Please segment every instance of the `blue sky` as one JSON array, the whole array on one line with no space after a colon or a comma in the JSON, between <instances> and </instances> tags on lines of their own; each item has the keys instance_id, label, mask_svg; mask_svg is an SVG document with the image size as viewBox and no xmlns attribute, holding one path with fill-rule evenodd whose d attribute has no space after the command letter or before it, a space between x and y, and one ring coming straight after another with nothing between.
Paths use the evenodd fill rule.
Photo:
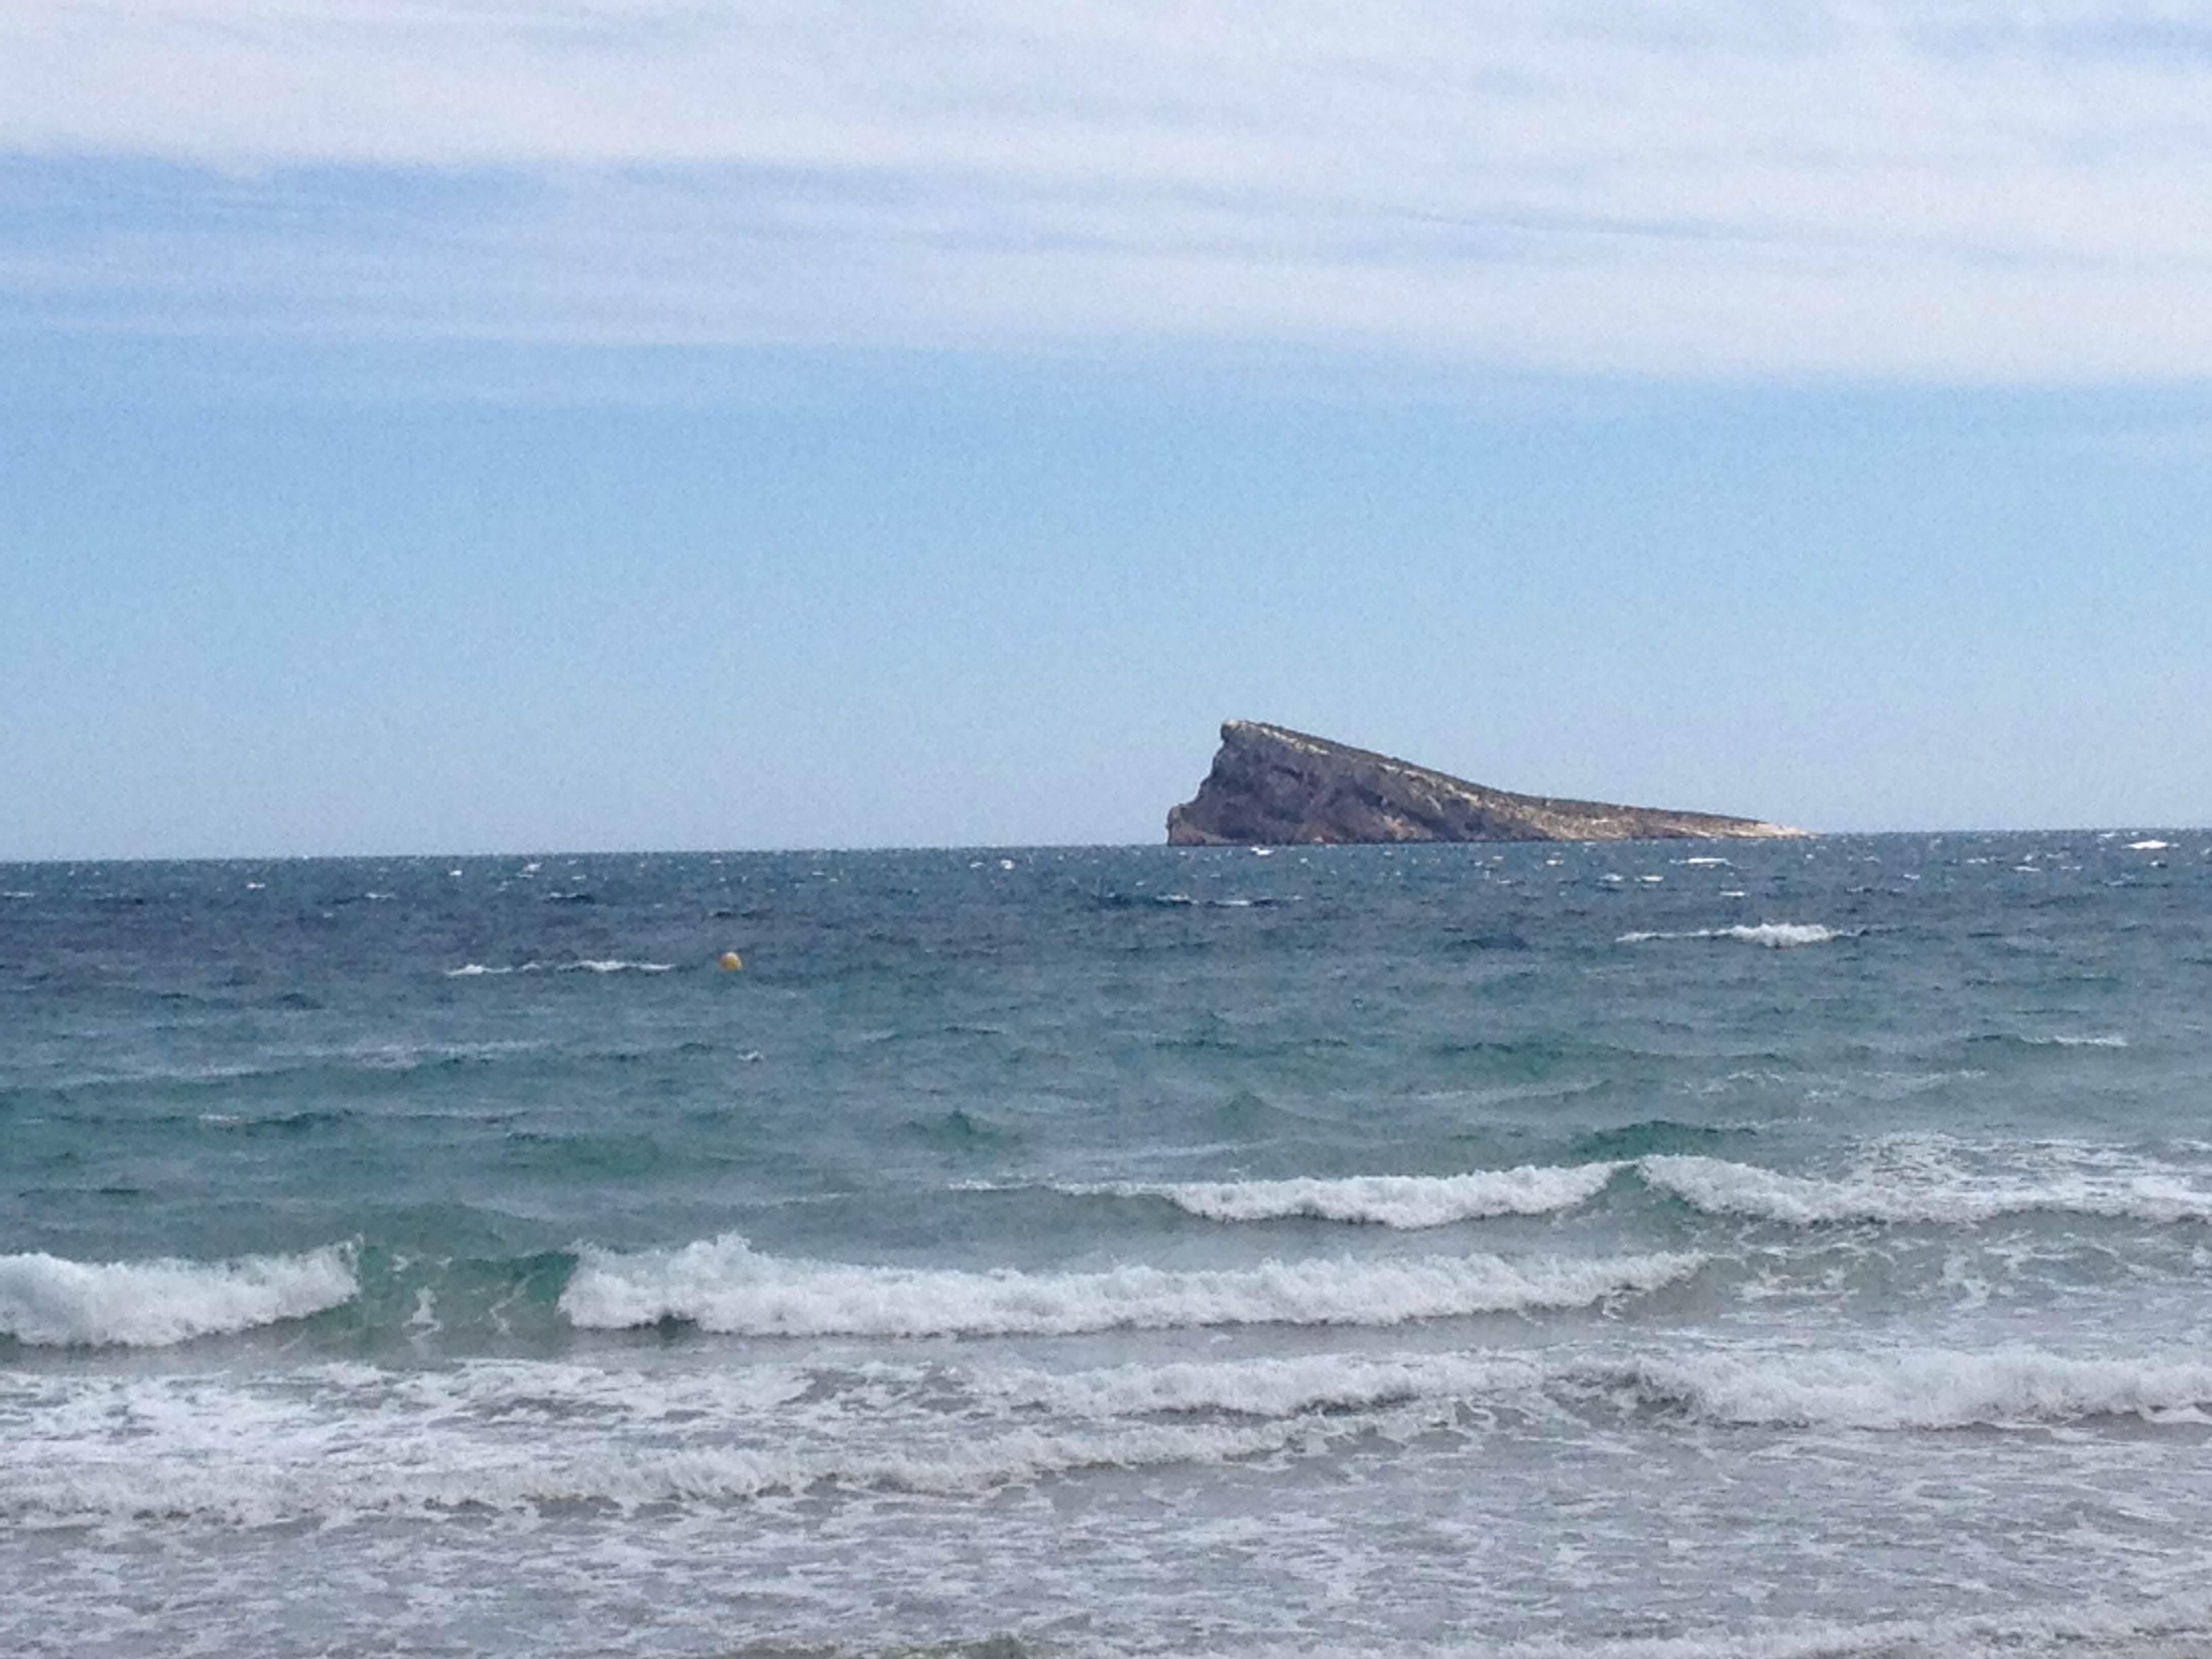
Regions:
<instances>
[{"instance_id":1,"label":"blue sky","mask_svg":"<svg viewBox=\"0 0 2212 1659\"><path fill-rule=\"evenodd\" d=\"M863 6L0 0L0 857L1157 840L1231 714L1284 721L1514 787L1748 812L1831 829L2203 824L2212 805L2212 18L2181 4L1690 3L1657 9L1403 4Z\"/></svg>"}]
</instances>

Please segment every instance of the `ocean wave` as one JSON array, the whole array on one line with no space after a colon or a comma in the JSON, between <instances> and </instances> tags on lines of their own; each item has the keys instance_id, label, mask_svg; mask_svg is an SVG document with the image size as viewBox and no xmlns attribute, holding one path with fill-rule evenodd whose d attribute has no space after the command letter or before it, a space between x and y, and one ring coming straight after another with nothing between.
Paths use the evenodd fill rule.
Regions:
<instances>
[{"instance_id":1,"label":"ocean wave","mask_svg":"<svg viewBox=\"0 0 2212 1659\"><path fill-rule=\"evenodd\" d=\"M712 1446L673 1449L618 1446L573 1454L518 1449L441 1465L404 1460L232 1459L210 1465L169 1460L21 1472L0 1495L0 1512L36 1524L63 1526L108 1518L191 1516L254 1527L304 1520L336 1521L372 1514L532 1513L552 1505L606 1504L625 1510L665 1504L735 1503L835 1487L952 1496L978 1494L1091 1468L1221 1462L1276 1451L1305 1431L1297 1423L1255 1426L1139 1425L1109 1431L1021 1430L915 1450L854 1449L841 1453Z\"/></svg>"},{"instance_id":2,"label":"ocean wave","mask_svg":"<svg viewBox=\"0 0 2212 1659\"><path fill-rule=\"evenodd\" d=\"M630 971L651 974L674 972L676 964L612 958L604 959L586 959L555 965L551 971L566 973L584 972L603 975ZM518 965L490 965L471 962L443 971L445 978L472 978L544 972L547 965L532 960Z\"/></svg>"},{"instance_id":3,"label":"ocean wave","mask_svg":"<svg viewBox=\"0 0 2212 1659\"><path fill-rule=\"evenodd\" d=\"M331 1367L269 1377L93 1379L10 1424L21 1431L0 1496L0 1516L44 1527L121 1517L197 1516L251 1526L383 1515L529 1514L553 1505L720 1504L826 1491L975 1495L1090 1469L1218 1463L1281 1451L1326 1434L1328 1426L1295 1415L1236 1424L1128 1420L1011 1421L1004 1415L906 1410L913 1382L873 1381L848 1400L836 1378L817 1377L829 1401L775 1375L764 1388L707 1389L660 1374L616 1373L579 1382L571 1368L551 1364L464 1369L423 1387L368 1367ZM118 1436L129 1436L131 1455L115 1456ZM948 1377L938 1388L974 1402Z\"/></svg>"},{"instance_id":4,"label":"ocean wave","mask_svg":"<svg viewBox=\"0 0 2212 1659\"><path fill-rule=\"evenodd\" d=\"M1415 1231L1494 1217L1559 1214L1595 1200L1625 1170L1650 1189L1711 1215L1746 1217L1798 1225L1850 1222L1972 1225L2008 1215L2050 1212L2166 1224L2212 1219L2212 1191L2192 1184L2172 1169L2137 1157L2087 1146L2014 1147L2006 1169L1975 1168L1971 1149L1879 1142L1869 1153L1876 1161L1863 1170L1839 1176L1800 1175L1687 1151L1643 1150L1639 1143L1710 1144L1745 1131L1655 1121L1583 1139L1589 1161L1440 1176L1376 1175L1243 1181L1071 1183L1051 1188L1066 1195L1159 1199L1205 1219L1235 1224L1302 1218Z\"/></svg>"},{"instance_id":5,"label":"ocean wave","mask_svg":"<svg viewBox=\"0 0 2212 1659\"><path fill-rule=\"evenodd\" d=\"M1479 1437L1514 1419L1609 1428L1634 1420L1822 1436L2091 1427L2115 1419L2200 1433L2212 1422L2212 1363L2178 1353L2094 1359L2014 1345L1986 1351L1921 1348L1551 1354L1347 1352L1127 1364L1085 1370L895 1363L827 1368L777 1364L706 1373L495 1360L413 1373L349 1364L273 1372L47 1376L13 1391L0 1378L0 1415L10 1437L9 1480L0 1485L0 1516L38 1527L189 1514L248 1526L382 1514L528 1516L554 1505L710 1506L799 1495L981 1494L1090 1470L1335 1455L1352 1444L1387 1447L1425 1433Z\"/></svg>"},{"instance_id":6,"label":"ocean wave","mask_svg":"<svg viewBox=\"0 0 2212 1659\"><path fill-rule=\"evenodd\" d=\"M1712 928L1680 931L1645 931L1625 933L1618 937L1616 944L1632 945L1662 941L1728 940L1774 949L1796 948L1860 936L1863 929L1839 929L1816 923L1765 922L1753 925L1737 925Z\"/></svg>"},{"instance_id":7,"label":"ocean wave","mask_svg":"<svg viewBox=\"0 0 2212 1659\"><path fill-rule=\"evenodd\" d=\"M1878 1354L1827 1352L1638 1361L1611 1373L1594 1370L1586 1380L1594 1387L1626 1391L1639 1406L1679 1411L1702 1421L1741 1425L1887 1431L2028 1427L2126 1416L2156 1422L2212 1423L2212 1364L2188 1359L2089 1359L2021 1346L1982 1352L1925 1349Z\"/></svg>"},{"instance_id":8,"label":"ocean wave","mask_svg":"<svg viewBox=\"0 0 2212 1659\"><path fill-rule=\"evenodd\" d=\"M1403 1650L1398 1659L2197 1659L2212 1649L2212 1595L2191 1592L2149 1600L1931 1618L1887 1618L1851 1621L1809 1617L1759 1620L1743 1627L1682 1635L1553 1638Z\"/></svg>"},{"instance_id":9,"label":"ocean wave","mask_svg":"<svg viewBox=\"0 0 2212 1659\"><path fill-rule=\"evenodd\" d=\"M1547 1374L1532 1360L1504 1355L1447 1354L1395 1356L1328 1353L1291 1357L1124 1365L1073 1373L1010 1371L978 1378L978 1391L1018 1407L1043 1407L1068 1416L1103 1418L1158 1415L1212 1414L1267 1419L1352 1413L1428 1401L1491 1401L1504 1395L1534 1399L1544 1391Z\"/></svg>"},{"instance_id":10,"label":"ocean wave","mask_svg":"<svg viewBox=\"0 0 2212 1659\"><path fill-rule=\"evenodd\" d=\"M1802 1176L1703 1156L1683 1154L1646 1156L1635 1167L1648 1186L1710 1214L1735 1215L1801 1225L1856 1221L1973 1224L2008 1215L2047 1212L2166 1223L2212 1219L2212 1194L2156 1174L2100 1175L2056 1172L2036 1178L1865 1174L1840 1179Z\"/></svg>"},{"instance_id":11,"label":"ocean wave","mask_svg":"<svg viewBox=\"0 0 2212 1659\"><path fill-rule=\"evenodd\" d=\"M1109 1192L1119 1196L1161 1198L1193 1215L1228 1223L1297 1218L1378 1224L1396 1229L1422 1229L1492 1216L1544 1214L1571 1208L1597 1195L1621 1166L1610 1162L1565 1166L1528 1166L1441 1176L1380 1176L1169 1183L1117 1183L1106 1187L1063 1188L1073 1193Z\"/></svg>"},{"instance_id":12,"label":"ocean wave","mask_svg":"<svg viewBox=\"0 0 2212 1659\"><path fill-rule=\"evenodd\" d=\"M2212 1362L2183 1357L2084 1358L2017 1345L1983 1351L1917 1347L1881 1352L1817 1349L1549 1361L1529 1356L1474 1352L1402 1355L1333 1354L1115 1367L1078 1373L1011 1372L978 1379L977 1388L1018 1406L1044 1406L1062 1415L1099 1418L1210 1413L1271 1419L1443 1402L1455 1407L1577 1414L1659 1412L1716 1425L1889 1431L2046 1426L2121 1417L2161 1424L2212 1425Z\"/></svg>"},{"instance_id":13,"label":"ocean wave","mask_svg":"<svg viewBox=\"0 0 2212 1659\"><path fill-rule=\"evenodd\" d=\"M349 1249L329 1247L297 1255L254 1256L211 1263L171 1259L89 1264L40 1253L0 1256L0 1332L29 1346L160 1346L301 1318L349 1302L360 1291Z\"/></svg>"},{"instance_id":14,"label":"ocean wave","mask_svg":"<svg viewBox=\"0 0 2212 1659\"><path fill-rule=\"evenodd\" d=\"M1274 1261L1244 1269L1173 1271L1136 1265L1091 1273L971 1272L848 1265L759 1255L734 1234L671 1249L622 1254L587 1247L559 1301L562 1312L578 1328L617 1329L680 1320L721 1334L787 1336L1060 1334L1109 1330L1266 1323L1385 1326L1413 1320L1592 1305L1623 1294L1652 1291L1692 1274L1704 1262L1697 1255L1660 1254L1592 1259L1550 1257L1517 1262L1489 1255L1381 1261Z\"/></svg>"},{"instance_id":15,"label":"ocean wave","mask_svg":"<svg viewBox=\"0 0 2212 1659\"><path fill-rule=\"evenodd\" d=\"M1103 908L1129 908L1145 906L1169 908L1204 908L1239 909L1271 907L1285 901L1269 894L1220 898L1198 897L1180 891L1155 894L1135 894L1107 893L1094 896L1094 902Z\"/></svg>"}]
</instances>

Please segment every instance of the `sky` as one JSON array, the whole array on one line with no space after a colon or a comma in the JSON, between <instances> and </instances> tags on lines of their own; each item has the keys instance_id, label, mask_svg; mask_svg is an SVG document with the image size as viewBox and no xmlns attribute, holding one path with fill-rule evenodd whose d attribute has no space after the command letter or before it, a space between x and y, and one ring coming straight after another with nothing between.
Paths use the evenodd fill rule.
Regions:
<instances>
[{"instance_id":1,"label":"sky","mask_svg":"<svg viewBox=\"0 0 2212 1659\"><path fill-rule=\"evenodd\" d=\"M1829 830L2166 826L2212 819L2212 8L2161 0L1698 0L1641 8L1488 3L679 3L665 0L0 0L0 859L1151 842L1203 775L1224 717L1285 723L1509 788L1750 814Z\"/></svg>"}]
</instances>

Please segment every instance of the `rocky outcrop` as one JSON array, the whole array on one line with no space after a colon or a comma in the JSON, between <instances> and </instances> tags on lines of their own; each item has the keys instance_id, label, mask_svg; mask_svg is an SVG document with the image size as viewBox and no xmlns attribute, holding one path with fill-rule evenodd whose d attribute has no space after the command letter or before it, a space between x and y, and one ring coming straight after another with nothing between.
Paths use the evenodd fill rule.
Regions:
<instances>
[{"instance_id":1,"label":"rocky outcrop","mask_svg":"<svg viewBox=\"0 0 2212 1659\"><path fill-rule=\"evenodd\" d=\"M1221 728L1222 745L1194 799L1171 809L1166 820L1169 843L1190 845L1787 838L1804 836L1804 831L1747 818L1517 794L1480 786L1396 759L1267 724L1231 720Z\"/></svg>"}]
</instances>

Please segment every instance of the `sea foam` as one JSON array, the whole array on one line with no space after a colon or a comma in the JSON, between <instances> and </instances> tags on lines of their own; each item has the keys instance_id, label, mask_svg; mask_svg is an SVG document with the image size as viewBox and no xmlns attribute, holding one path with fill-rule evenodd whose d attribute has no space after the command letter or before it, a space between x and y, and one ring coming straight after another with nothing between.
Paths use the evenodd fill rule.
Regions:
<instances>
[{"instance_id":1,"label":"sea foam","mask_svg":"<svg viewBox=\"0 0 2212 1659\"><path fill-rule=\"evenodd\" d=\"M1066 1374L1011 1372L976 1379L980 1390L1079 1419L1198 1413L1259 1419L1359 1413L1428 1402L1543 1413L1664 1412L1718 1425L1887 1431L2036 1427L2125 1416L2157 1423L2200 1425L2212 1419L2212 1363L2172 1354L2091 1359L2019 1345L1984 1351L1918 1347L1882 1351L1804 1349L1565 1358L1483 1352L1389 1355L1332 1354L1125 1366Z\"/></svg>"},{"instance_id":2,"label":"sea foam","mask_svg":"<svg viewBox=\"0 0 2212 1659\"><path fill-rule=\"evenodd\" d=\"M1695 1273L1704 1258L1678 1254L1510 1261L1491 1254L1380 1261L1273 1261L1243 1269L1172 1271L1134 1265L1092 1273L961 1272L784 1260L755 1253L742 1237L726 1235L673 1249L622 1254L587 1248L559 1300L562 1311L579 1328L626 1328L678 1319L720 1333L787 1336L1057 1334L1117 1329L1267 1323L1381 1326L1419 1319L1594 1304L1621 1294L1652 1291Z\"/></svg>"},{"instance_id":3,"label":"sea foam","mask_svg":"<svg viewBox=\"0 0 2212 1659\"><path fill-rule=\"evenodd\" d=\"M2212 1219L2212 1194L2162 1176L2141 1174L2119 1176L2057 1173L2038 1178L1863 1175L1835 1179L1795 1176L1717 1158L1687 1154L1646 1156L1636 1166L1648 1185L1710 1214L1732 1214L1800 1225L1852 1221L1970 1225L2007 1215L2047 1212L2166 1223Z\"/></svg>"},{"instance_id":4,"label":"sea foam","mask_svg":"<svg viewBox=\"0 0 2212 1659\"><path fill-rule=\"evenodd\" d=\"M1369 1411L1425 1401L1486 1401L1507 1395L1534 1398L1547 1379L1539 1364L1524 1358L1473 1354L1380 1355L1325 1353L1290 1357L1125 1365L1073 1373L1010 1372L978 1378L977 1388L1019 1407L1046 1406L1060 1414L1085 1418L1199 1414L1267 1419Z\"/></svg>"},{"instance_id":5,"label":"sea foam","mask_svg":"<svg viewBox=\"0 0 2212 1659\"><path fill-rule=\"evenodd\" d=\"M2019 1346L1982 1352L1908 1349L1888 1354L1813 1352L1646 1360L1626 1365L1610 1379L1598 1370L1590 1381L1624 1390L1640 1405L1675 1408L1701 1420L1735 1425L1889 1431L2029 1426L2123 1416L2156 1421L2204 1423L2212 1403L2212 1364L2185 1359L2090 1359Z\"/></svg>"},{"instance_id":6,"label":"sea foam","mask_svg":"<svg viewBox=\"0 0 2212 1659\"><path fill-rule=\"evenodd\" d=\"M217 1262L161 1260L88 1264L40 1253L0 1256L0 1332L32 1346L166 1346L207 1335L233 1333L316 1313L349 1301L359 1291L348 1249L334 1246L299 1255L256 1256Z\"/></svg>"},{"instance_id":7,"label":"sea foam","mask_svg":"<svg viewBox=\"0 0 2212 1659\"><path fill-rule=\"evenodd\" d=\"M639 1370L592 1375L582 1368L552 1364L474 1366L416 1377L364 1366L321 1367L289 1373L75 1378L15 1401L0 1388L0 1419L13 1436L9 1480L0 1484L0 1516L44 1527L133 1516L198 1516L242 1525L339 1521L368 1514L527 1513L550 1504L718 1504L832 1489L954 1495L980 1493L1087 1468L1214 1463L1315 1443L1334 1426L1294 1413L1238 1423L1145 1421L1127 1414L1017 1419L1004 1409L1008 1389L966 1388L956 1372L795 1373L775 1367L761 1380Z\"/></svg>"},{"instance_id":8,"label":"sea foam","mask_svg":"<svg viewBox=\"0 0 2212 1659\"><path fill-rule=\"evenodd\" d=\"M20 1472L0 1493L0 1515L34 1525L64 1526L120 1517L192 1515L252 1527L304 1520L331 1522L372 1514L529 1513L553 1504L720 1504L836 1488L955 1496L985 1492L1085 1468L1215 1462L1278 1450L1308 1431L1301 1422L1245 1425L1143 1424L1068 1431L1025 1428L903 1449L885 1444L844 1449L592 1444L577 1450L471 1443L410 1424L377 1448L349 1445L338 1457L306 1444L287 1456L244 1455L234 1446L215 1458L63 1462Z\"/></svg>"},{"instance_id":9,"label":"sea foam","mask_svg":"<svg viewBox=\"0 0 2212 1659\"><path fill-rule=\"evenodd\" d=\"M1628 932L1619 936L1615 943L1631 945L1662 941L1728 940L1774 949L1797 948L1857 936L1858 930L1837 929L1816 923L1767 922L1694 930Z\"/></svg>"},{"instance_id":10,"label":"sea foam","mask_svg":"<svg viewBox=\"0 0 2212 1659\"><path fill-rule=\"evenodd\" d=\"M1440 1176L1380 1175L1347 1177L1148 1184L1123 1182L1109 1188L1069 1189L1159 1197L1194 1215L1226 1223L1302 1218L1417 1230L1492 1216L1545 1214L1571 1208L1597 1195L1621 1166L1611 1162L1565 1166L1530 1165Z\"/></svg>"},{"instance_id":11,"label":"sea foam","mask_svg":"<svg viewBox=\"0 0 2212 1659\"><path fill-rule=\"evenodd\" d=\"M1972 1225L2008 1215L2048 1212L2165 1224L2212 1220L2212 1193L2160 1169L2076 1166L1978 1174L1942 1160L1835 1176L1799 1175L1702 1155L1653 1153L1637 1158L1437 1176L1377 1175L1237 1182L1119 1182L1057 1187L1066 1194L1158 1198L1206 1219L1234 1224L1298 1218L1414 1231L1493 1217L1558 1214L1595 1199L1624 1170L1633 1171L1650 1189L1712 1215L1747 1217L1798 1225L1850 1222Z\"/></svg>"}]
</instances>

